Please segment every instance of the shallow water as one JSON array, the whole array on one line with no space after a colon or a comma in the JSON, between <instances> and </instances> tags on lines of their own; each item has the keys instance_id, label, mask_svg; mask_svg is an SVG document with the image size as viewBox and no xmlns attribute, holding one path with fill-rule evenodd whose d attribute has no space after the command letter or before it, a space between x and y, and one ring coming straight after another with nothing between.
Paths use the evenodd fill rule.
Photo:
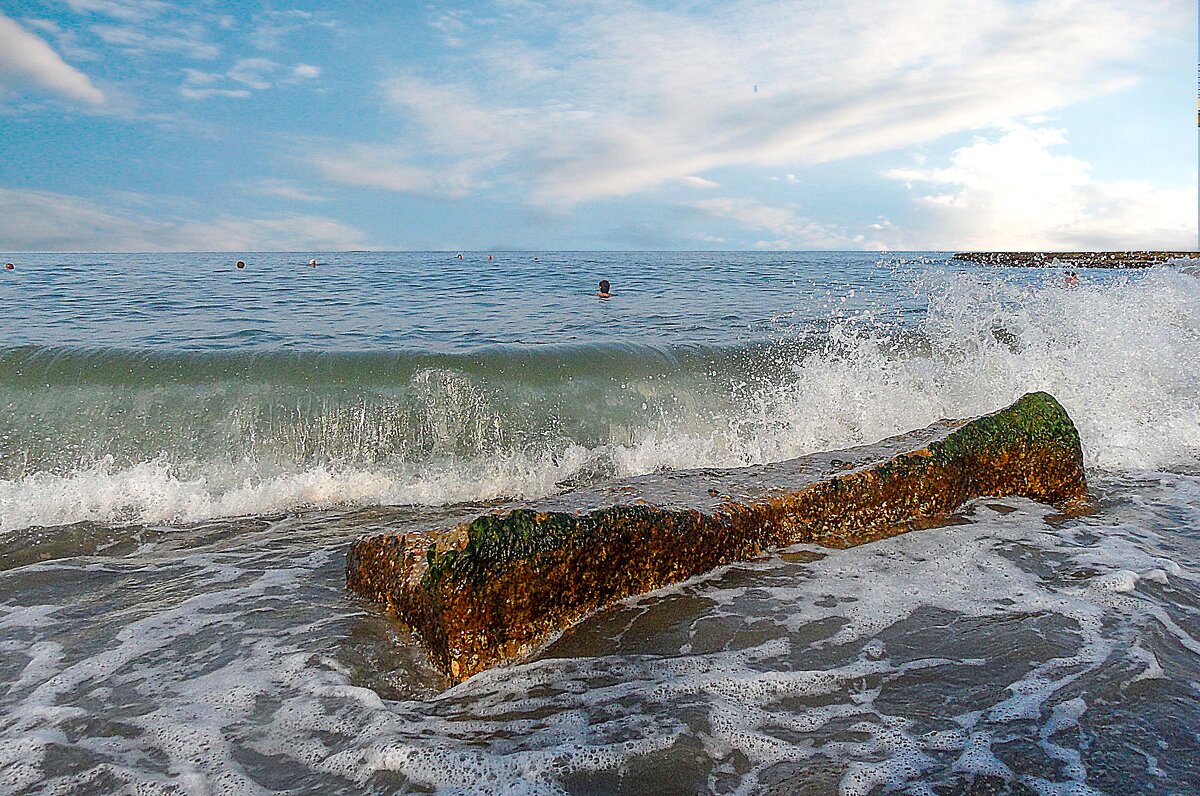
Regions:
<instances>
[{"instance_id":1,"label":"shallow water","mask_svg":"<svg viewBox=\"0 0 1200 796\"><path fill-rule=\"evenodd\" d=\"M344 547L357 533L428 520L427 510L328 512L166 529L125 529L113 541L133 547L24 564L9 551L1 574L5 727L1 761L5 791L105 793L142 784L144 792L265 792L764 793L960 792L967 782L1006 782L1016 793L1189 793L1200 787L1200 577L1200 478L1166 474L1096 482L1096 513L1071 520L1023 500L978 500L958 522L837 553L801 546L608 609L562 637L533 662L485 673L444 693L403 633L343 590Z\"/></svg>"},{"instance_id":2,"label":"shallow water","mask_svg":"<svg viewBox=\"0 0 1200 796\"><path fill-rule=\"evenodd\" d=\"M0 793L30 793L886 793L1195 793L1200 784L1200 421L1200 286L1180 268L1096 275L1069 291L1051 273L948 268L939 259L797 262L750 254L723 277L752 297L757 281L746 262L828 284L831 293L780 316L771 290L740 305L762 324L729 325L720 301L695 299L699 343L668 329L608 342L604 324L584 320L577 345L456 348L449 330L442 342L344 353L248 337L229 351L200 334L192 348L155 343L215 321L188 287L179 325L165 312L120 338L117 320L87 320L109 345L85 350L68 323L25 305L26 329L0 359ZM614 606L564 634L532 661L487 672L445 692L405 632L344 590L345 547L360 534L453 522L499 497L534 496L656 468L750 464L871 441L939 419L988 411L1031 389L1047 389L1064 402L1082 432L1095 502L1090 513L1069 518L1022 499L980 499L950 523L846 551L798 547ZM36 277L43 295L89 292L46 258ZM516 317L523 334L553 334L552 322ZM629 337L654 318L627 304ZM187 262L169 257L161 271L184 284ZM664 265L663 292L679 288L686 273ZM327 332L340 341L365 315ZM575 290L565 276L545 292Z\"/></svg>"}]
</instances>

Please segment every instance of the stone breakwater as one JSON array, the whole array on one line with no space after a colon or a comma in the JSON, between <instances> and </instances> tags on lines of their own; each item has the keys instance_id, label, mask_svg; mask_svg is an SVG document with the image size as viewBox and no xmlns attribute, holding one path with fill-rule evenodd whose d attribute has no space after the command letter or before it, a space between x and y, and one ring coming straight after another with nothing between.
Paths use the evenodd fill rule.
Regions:
<instances>
[{"instance_id":1,"label":"stone breakwater","mask_svg":"<svg viewBox=\"0 0 1200 796\"><path fill-rule=\"evenodd\" d=\"M1049 265L1059 265L1071 267L1126 268L1143 268L1177 259L1200 258L1200 252L1172 251L1112 251L1108 252L962 252L952 255L955 260L991 265L1023 267L1039 267Z\"/></svg>"},{"instance_id":2,"label":"stone breakwater","mask_svg":"<svg viewBox=\"0 0 1200 796\"><path fill-rule=\"evenodd\" d=\"M1063 407L1047 393L1030 393L1001 411L971 420L948 420L871 445L752 467L655 473L568 493L529 505L507 505L456 527L364 537L351 544L347 562L347 587L409 625L426 649L433 667L454 682L498 664L524 657L590 613L622 599L672 584L776 547L808 542L840 549L908 531L950 515L969 500L981 496L1017 495L1052 504L1073 504L1087 498L1079 435Z\"/></svg>"}]
</instances>

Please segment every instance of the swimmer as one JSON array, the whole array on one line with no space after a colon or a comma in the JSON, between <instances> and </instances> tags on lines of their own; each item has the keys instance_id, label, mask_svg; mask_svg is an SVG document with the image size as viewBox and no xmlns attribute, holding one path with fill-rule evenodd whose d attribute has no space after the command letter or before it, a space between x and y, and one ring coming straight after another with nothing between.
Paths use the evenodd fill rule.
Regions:
<instances>
[{"instance_id":1,"label":"swimmer","mask_svg":"<svg viewBox=\"0 0 1200 796\"><path fill-rule=\"evenodd\" d=\"M607 280L601 280L599 283L599 290L596 295L600 298L606 299L611 297L610 288L610 282Z\"/></svg>"},{"instance_id":2,"label":"swimmer","mask_svg":"<svg viewBox=\"0 0 1200 796\"><path fill-rule=\"evenodd\" d=\"M462 259L463 261L463 256L461 253L457 255L457 259L461 261Z\"/></svg>"},{"instance_id":3,"label":"swimmer","mask_svg":"<svg viewBox=\"0 0 1200 796\"><path fill-rule=\"evenodd\" d=\"M493 259L492 255L488 254L487 259L488 261L492 261Z\"/></svg>"},{"instance_id":4,"label":"swimmer","mask_svg":"<svg viewBox=\"0 0 1200 796\"><path fill-rule=\"evenodd\" d=\"M236 262L236 267L239 269L244 269L245 267L245 262L240 260Z\"/></svg>"},{"instance_id":5,"label":"swimmer","mask_svg":"<svg viewBox=\"0 0 1200 796\"><path fill-rule=\"evenodd\" d=\"M312 268L316 268L318 265L318 263L316 259L311 259L309 262L309 266Z\"/></svg>"},{"instance_id":6,"label":"swimmer","mask_svg":"<svg viewBox=\"0 0 1200 796\"><path fill-rule=\"evenodd\" d=\"M8 270L13 270L15 269L15 265L11 262L7 262L5 265L5 269Z\"/></svg>"},{"instance_id":7,"label":"swimmer","mask_svg":"<svg viewBox=\"0 0 1200 796\"><path fill-rule=\"evenodd\" d=\"M1074 271L1068 271L1065 276L1065 285L1068 287L1077 287L1079 284L1078 274Z\"/></svg>"}]
</instances>

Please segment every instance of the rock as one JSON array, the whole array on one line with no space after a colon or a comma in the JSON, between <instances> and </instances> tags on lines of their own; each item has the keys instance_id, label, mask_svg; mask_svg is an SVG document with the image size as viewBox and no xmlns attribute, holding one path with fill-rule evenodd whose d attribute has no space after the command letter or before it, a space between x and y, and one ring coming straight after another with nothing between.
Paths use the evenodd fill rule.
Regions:
<instances>
[{"instance_id":1,"label":"rock","mask_svg":"<svg viewBox=\"0 0 1200 796\"><path fill-rule=\"evenodd\" d=\"M1056 266L1110 268L1140 268L1177 259L1187 259L1200 257L1200 252L1168 251L1110 251L1106 252L962 252L954 254L952 259L990 265L1017 267L1031 267Z\"/></svg>"},{"instance_id":2,"label":"rock","mask_svg":"<svg viewBox=\"0 0 1200 796\"><path fill-rule=\"evenodd\" d=\"M1030 393L1006 409L972 420L946 421L872 445L747 468L690 470L640 476L550 498L529 506L510 505L449 529L363 537L352 544L347 561L347 587L407 623L426 647L432 666L455 682L498 664L524 657L590 613L626 597L650 591L775 548L801 542L844 548L904 532L948 516L975 497L1017 495L1052 504L1071 504L1086 499L1086 486L1078 433L1064 409L1047 393Z\"/></svg>"}]
</instances>

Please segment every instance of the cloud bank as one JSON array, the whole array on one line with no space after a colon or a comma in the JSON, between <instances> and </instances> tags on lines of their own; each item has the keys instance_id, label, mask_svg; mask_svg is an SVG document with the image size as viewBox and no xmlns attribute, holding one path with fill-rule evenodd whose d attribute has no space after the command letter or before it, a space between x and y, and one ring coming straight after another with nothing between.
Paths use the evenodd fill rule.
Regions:
<instances>
[{"instance_id":1,"label":"cloud bank","mask_svg":"<svg viewBox=\"0 0 1200 796\"><path fill-rule=\"evenodd\" d=\"M315 216L287 213L251 218L221 215L208 219L155 219L123 205L103 205L78 197L51 192L0 188L0 251L185 251L342 250L368 248L361 232L338 221Z\"/></svg>"},{"instance_id":2,"label":"cloud bank","mask_svg":"<svg viewBox=\"0 0 1200 796\"><path fill-rule=\"evenodd\" d=\"M769 237L755 240L753 246L758 249L781 250L812 249L843 250L881 250L889 247L882 241L868 238L861 234L851 234L832 225L821 223L806 217L789 207L772 206L752 199L721 197L693 202L692 207L714 218L731 220L750 230L768 233Z\"/></svg>"},{"instance_id":3,"label":"cloud bank","mask_svg":"<svg viewBox=\"0 0 1200 796\"><path fill-rule=\"evenodd\" d=\"M381 83L382 104L396 117L397 138L314 153L311 159L324 178L347 184L426 194L462 195L479 186L510 191L535 204L564 206L686 183L712 170L732 166L793 167L896 149L1040 112L1130 83L1132 61L1158 32L1191 19L1186 5L1172 0L929 0L911 5L882 0L771 3L751 1L654 4L603 0L585 3L547 2L520 11L526 25L504 24L507 3L497 4L495 18L441 17L435 23L449 37L447 55L422 72L410 69Z\"/></svg>"},{"instance_id":4,"label":"cloud bank","mask_svg":"<svg viewBox=\"0 0 1200 796\"><path fill-rule=\"evenodd\" d=\"M1056 150L1067 144L1066 131L1013 124L1006 127L998 136L979 137L971 144L955 150L948 165L942 167L893 169L883 175L921 189L916 197L919 213L909 230L893 238L891 248L922 249L945 248L1043 250L1114 250L1137 249L1194 250L1196 245L1198 195L1195 175L1187 187L1162 188L1143 181L1107 181L1092 179L1089 163Z\"/></svg>"}]
</instances>

